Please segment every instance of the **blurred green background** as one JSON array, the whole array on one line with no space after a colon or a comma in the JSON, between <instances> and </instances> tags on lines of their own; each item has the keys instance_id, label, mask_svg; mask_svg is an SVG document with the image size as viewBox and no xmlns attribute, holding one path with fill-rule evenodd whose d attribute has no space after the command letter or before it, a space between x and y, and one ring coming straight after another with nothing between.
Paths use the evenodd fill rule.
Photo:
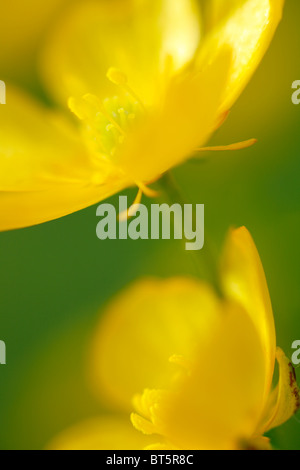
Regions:
<instances>
[{"instance_id":1,"label":"blurred green background","mask_svg":"<svg viewBox=\"0 0 300 470\"><path fill-rule=\"evenodd\" d=\"M101 412L101 405L90 389L87 377L87 366L90 338L101 314L101 307L119 290L138 277L147 275L170 276L181 274L194 274L194 265L188 254L182 250L181 242L167 241L99 241L95 234L96 223L95 206L68 217L33 228L0 234L0 297L1 301L0 338L7 344L7 366L0 366L0 449L42 449L54 435L69 426ZM177 169L174 173L183 190L193 203L205 203L206 213L205 228L218 252L229 226L246 225L253 235L264 264L275 314L278 342L288 355L292 356L291 343L300 337L300 175L300 106L294 106L291 101L291 83L300 77L300 63L299 59L300 35L299 26L300 0L287 0L283 21L272 45L256 75L235 107L226 123L213 139L214 144L224 144L254 137L260 139L256 146L245 151L212 155L202 163L188 163ZM300 415L273 433L273 443L279 449L300 449ZM16 72L4 70L0 65L0 79L12 78L23 81ZM40 90L36 80L30 79L24 72L24 83L37 84L35 89ZM132 199L135 192L127 191ZM117 204L117 196L110 201Z\"/></svg>"}]
</instances>

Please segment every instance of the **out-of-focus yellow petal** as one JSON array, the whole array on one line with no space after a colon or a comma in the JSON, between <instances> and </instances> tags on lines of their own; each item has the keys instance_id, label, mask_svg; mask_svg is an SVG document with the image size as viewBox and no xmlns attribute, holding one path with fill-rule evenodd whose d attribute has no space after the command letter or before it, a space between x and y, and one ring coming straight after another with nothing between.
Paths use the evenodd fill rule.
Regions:
<instances>
[{"instance_id":1,"label":"out-of-focus yellow petal","mask_svg":"<svg viewBox=\"0 0 300 470\"><path fill-rule=\"evenodd\" d=\"M161 110L139 132L135 132L128 140L127 146L122 153L119 160L120 166L137 180L150 181L157 178L167 170L188 158L193 151L204 143L215 129L219 108L222 101L232 57L230 49L224 49L212 64L201 71L183 73L172 80L167 90Z\"/></svg>"},{"instance_id":2,"label":"out-of-focus yellow petal","mask_svg":"<svg viewBox=\"0 0 300 470\"><path fill-rule=\"evenodd\" d=\"M208 10L212 7L212 18L215 15L214 23L212 29L206 38L200 51L198 60L200 65L201 64L211 61L221 48L225 45L231 46L234 53L234 58L230 72L230 78L227 86L225 98L221 108L223 111L230 108L244 89L255 71L268 48L278 25L281 20L284 0L246 0L234 1L232 9L228 15L228 7L224 4L233 3L226 0L212 0L207 6Z\"/></svg>"},{"instance_id":3,"label":"out-of-focus yellow petal","mask_svg":"<svg viewBox=\"0 0 300 470\"><path fill-rule=\"evenodd\" d=\"M102 99L116 94L116 90L106 78L107 69L115 66L128 76L129 83L146 104L151 103L160 83L161 76L166 66L166 58L170 55L175 69L179 68L192 58L199 41L199 18L195 0L124 0L105 0L101 2L87 0L72 9L60 24L52 36L42 57L42 69L45 80L55 97L65 105L70 95L78 97L88 93L93 93Z\"/></svg>"},{"instance_id":4,"label":"out-of-focus yellow petal","mask_svg":"<svg viewBox=\"0 0 300 470\"><path fill-rule=\"evenodd\" d=\"M83 146L75 136L75 128L72 133L72 128L63 123L61 116L52 116L48 110L20 92L8 86L7 95L7 104L0 107L0 191L23 191L48 189L54 182L67 184L83 179L91 169L91 163Z\"/></svg>"},{"instance_id":5,"label":"out-of-focus yellow petal","mask_svg":"<svg viewBox=\"0 0 300 470\"><path fill-rule=\"evenodd\" d=\"M6 1L1 1L1 16L2 20L0 32L0 73L2 78L8 74L19 80L20 75L32 73L34 69L33 61L37 51L41 44L43 38L53 20L67 3L71 3L71 0L15 0L10 2Z\"/></svg>"},{"instance_id":6,"label":"out-of-focus yellow petal","mask_svg":"<svg viewBox=\"0 0 300 470\"><path fill-rule=\"evenodd\" d=\"M102 418L90 420L77 425L70 429L65 431L52 440L52 441L47 447L48 450L141 450L154 441L144 436L133 428L130 422L129 418L125 418L102 417Z\"/></svg>"},{"instance_id":7,"label":"out-of-focus yellow petal","mask_svg":"<svg viewBox=\"0 0 300 470\"><path fill-rule=\"evenodd\" d=\"M100 156L96 158L91 155L76 136L74 129L58 115L54 116L27 97L8 87L7 104L0 107L0 230L5 230L37 224L63 216L97 202L121 189L126 185L124 176L112 167L102 161Z\"/></svg>"},{"instance_id":8,"label":"out-of-focus yellow petal","mask_svg":"<svg viewBox=\"0 0 300 470\"><path fill-rule=\"evenodd\" d=\"M266 432L283 424L291 418L300 408L300 391L297 384L295 370L291 362L280 348L278 348L276 357L279 364L279 370L280 376L278 385L271 395L266 412L266 416L263 425L263 432Z\"/></svg>"},{"instance_id":9,"label":"out-of-focus yellow petal","mask_svg":"<svg viewBox=\"0 0 300 470\"><path fill-rule=\"evenodd\" d=\"M209 336L212 326L219 318L216 306L218 302L213 291L203 283L193 280L177 278L168 280L146 280L138 282L119 296L108 308L93 342L91 366L91 375L97 394L105 395L109 401L115 402L126 409L132 410L131 400L136 393L142 393L145 387L154 388L167 386L178 366L170 363L169 359L175 355L188 360L193 350Z\"/></svg>"},{"instance_id":10,"label":"out-of-focus yellow petal","mask_svg":"<svg viewBox=\"0 0 300 470\"><path fill-rule=\"evenodd\" d=\"M265 368L263 360L263 353L256 329L248 315L238 304L227 303L223 305L221 319L207 343L199 344L197 356L188 376L183 380L181 385L174 386L173 398L169 399L157 415L164 435L172 444L181 449L214 449L218 450L229 449L239 449L246 442L252 438L263 409L263 397Z\"/></svg>"},{"instance_id":11,"label":"out-of-focus yellow petal","mask_svg":"<svg viewBox=\"0 0 300 470\"><path fill-rule=\"evenodd\" d=\"M57 219L83 209L109 197L123 189L125 186L113 181L98 187L94 185L89 186L81 185L73 185L55 186L51 189L38 191L14 191L6 192L0 191L0 231L4 231L22 228L40 224L46 222Z\"/></svg>"},{"instance_id":12,"label":"out-of-focus yellow petal","mask_svg":"<svg viewBox=\"0 0 300 470\"><path fill-rule=\"evenodd\" d=\"M232 230L229 235L226 243L221 266L221 272L223 288L226 296L241 303L251 318L257 330L264 352L264 361L266 365L265 394L266 400L271 387L275 362L276 340L276 335L272 308L266 280L262 264L254 242L247 228L243 227L236 230Z\"/></svg>"}]
</instances>

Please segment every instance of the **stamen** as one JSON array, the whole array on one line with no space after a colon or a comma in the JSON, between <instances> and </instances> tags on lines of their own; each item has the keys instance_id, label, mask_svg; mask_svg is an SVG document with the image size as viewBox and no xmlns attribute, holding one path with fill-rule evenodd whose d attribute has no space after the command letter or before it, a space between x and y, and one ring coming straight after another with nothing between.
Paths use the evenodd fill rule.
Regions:
<instances>
[{"instance_id":1,"label":"stamen","mask_svg":"<svg viewBox=\"0 0 300 470\"><path fill-rule=\"evenodd\" d=\"M70 97L68 101L68 105L70 110L74 113L79 120L88 122L88 125L95 131L97 131L95 124L94 118L91 114L91 110L89 109L89 105L93 103L87 101L87 100L84 101L80 99L74 97Z\"/></svg>"},{"instance_id":2,"label":"stamen","mask_svg":"<svg viewBox=\"0 0 300 470\"><path fill-rule=\"evenodd\" d=\"M128 81L126 74L125 74L116 68L112 67L108 70L107 74L107 78L114 84L118 86L123 86L127 85L127 81Z\"/></svg>"},{"instance_id":3,"label":"stamen","mask_svg":"<svg viewBox=\"0 0 300 470\"><path fill-rule=\"evenodd\" d=\"M145 195L150 198L155 198L159 196L159 192L147 187L145 184L140 182L136 182L137 185L143 193Z\"/></svg>"},{"instance_id":4,"label":"stamen","mask_svg":"<svg viewBox=\"0 0 300 470\"><path fill-rule=\"evenodd\" d=\"M136 215L137 212L139 208L142 198L143 194L150 198L158 197L159 193L156 191L149 188L145 185L142 183L136 183L139 189L136 197L133 203L129 208L128 210L124 211L119 214L118 218L120 222L123 222Z\"/></svg>"},{"instance_id":5,"label":"stamen","mask_svg":"<svg viewBox=\"0 0 300 470\"><path fill-rule=\"evenodd\" d=\"M86 94L83 98L84 100L93 105L97 107L98 109L113 126L126 138L126 134L120 126L113 118L109 113L107 113L100 101L95 95L90 94Z\"/></svg>"},{"instance_id":6,"label":"stamen","mask_svg":"<svg viewBox=\"0 0 300 470\"><path fill-rule=\"evenodd\" d=\"M82 97L71 97L68 102L70 109L82 123L81 129L83 137L89 148L98 155L100 159L106 158L115 162L118 158L119 154L127 136L131 132L134 125L136 125L143 116L143 113L140 108L142 104L137 101L137 97L128 86L126 75L116 69L111 69L108 73L110 80L128 91L125 94L120 92L118 95L101 100L96 96L90 93L86 94ZM137 185L141 190L152 198L155 194L143 186ZM140 193L139 195L138 202L140 201Z\"/></svg>"},{"instance_id":7,"label":"stamen","mask_svg":"<svg viewBox=\"0 0 300 470\"><path fill-rule=\"evenodd\" d=\"M86 118L86 114L83 106L82 105L81 101L73 97L70 97L68 101L68 106L72 113L73 112L75 114L78 119L83 120Z\"/></svg>"},{"instance_id":8,"label":"stamen","mask_svg":"<svg viewBox=\"0 0 300 470\"><path fill-rule=\"evenodd\" d=\"M135 413L132 413L130 417L132 423L135 429L141 432L146 435L150 435L158 433L156 428L151 421L149 421L139 415Z\"/></svg>"},{"instance_id":9,"label":"stamen","mask_svg":"<svg viewBox=\"0 0 300 470\"><path fill-rule=\"evenodd\" d=\"M252 139L245 141L228 145L224 146L209 147L205 147L196 149L197 152L216 151L235 151L245 149L250 147L257 143L257 139Z\"/></svg>"},{"instance_id":10,"label":"stamen","mask_svg":"<svg viewBox=\"0 0 300 470\"><path fill-rule=\"evenodd\" d=\"M125 108L119 108L118 111L118 113L120 117L121 125L123 128L127 126L127 118L126 113L124 109Z\"/></svg>"},{"instance_id":11,"label":"stamen","mask_svg":"<svg viewBox=\"0 0 300 470\"><path fill-rule=\"evenodd\" d=\"M147 419L152 420L151 412L153 411L153 408L161 396L162 392L160 390L152 389L145 389L143 394L138 394L133 397L132 403L136 412L140 415Z\"/></svg>"},{"instance_id":12,"label":"stamen","mask_svg":"<svg viewBox=\"0 0 300 470\"><path fill-rule=\"evenodd\" d=\"M136 214L138 210L142 199L143 192L140 188L135 199L133 203L129 208L129 209L124 211L119 214L118 218L120 222L123 222L136 215Z\"/></svg>"},{"instance_id":13,"label":"stamen","mask_svg":"<svg viewBox=\"0 0 300 470\"><path fill-rule=\"evenodd\" d=\"M121 87L122 88L134 98L139 104L145 113L147 112L146 108L143 103L141 99L139 97L128 84L128 80L126 74L125 74L116 68L112 67L108 70L107 74L107 78L114 84Z\"/></svg>"},{"instance_id":14,"label":"stamen","mask_svg":"<svg viewBox=\"0 0 300 470\"><path fill-rule=\"evenodd\" d=\"M131 414L131 420L134 427L145 434L163 434L164 425L161 414L163 409L165 409L170 398L169 392L158 389L145 389L143 395L136 395L133 399L133 404L136 412Z\"/></svg>"},{"instance_id":15,"label":"stamen","mask_svg":"<svg viewBox=\"0 0 300 470\"><path fill-rule=\"evenodd\" d=\"M109 123L106 127L107 132L112 131L110 130L115 130L115 126L114 125L110 123L110 125Z\"/></svg>"}]
</instances>

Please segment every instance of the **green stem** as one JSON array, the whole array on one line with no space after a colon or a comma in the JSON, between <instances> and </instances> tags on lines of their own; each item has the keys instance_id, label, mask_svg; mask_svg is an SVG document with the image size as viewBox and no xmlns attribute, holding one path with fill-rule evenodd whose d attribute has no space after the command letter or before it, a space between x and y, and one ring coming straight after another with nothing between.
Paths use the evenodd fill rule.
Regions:
<instances>
[{"instance_id":1,"label":"green stem","mask_svg":"<svg viewBox=\"0 0 300 470\"><path fill-rule=\"evenodd\" d=\"M196 265L198 272L203 272L203 267L207 278L213 285L220 296L222 295L219 281L218 266L217 261L212 248L212 245L206 233L205 236L205 245L201 251L189 251L188 253L192 254L194 262ZM171 172L167 172L162 177L159 182L170 204L178 203L182 205L189 203L181 191Z\"/></svg>"}]
</instances>

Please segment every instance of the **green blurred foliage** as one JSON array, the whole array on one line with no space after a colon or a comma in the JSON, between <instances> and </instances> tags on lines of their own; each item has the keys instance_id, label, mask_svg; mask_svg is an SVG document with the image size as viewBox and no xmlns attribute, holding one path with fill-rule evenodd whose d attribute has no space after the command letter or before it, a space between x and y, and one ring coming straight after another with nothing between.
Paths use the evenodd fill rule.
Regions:
<instances>
[{"instance_id":1,"label":"green blurred foliage","mask_svg":"<svg viewBox=\"0 0 300 470\"><path fill-rule=\"evenodd\" d=\"M101 405L90 389L87 377L87 366L90 338L101 315L101 308L119 290L138 277L147 275L168 276L179 274L195 274L195 267L189 255L183 251L180 242L158 241L99 241L96 237L96 208L92 207L54 222L28 229L0 234L0 293L1 303L0 338L7 344L7 366L0 366L0 449L42 449L53 435L78 421L102 412ZM219 252L228 226L246 225L253 235L264 264L274 309L279 345L291 356L291 343L300 337L300 243L300 135L299 130L300 108L291 104L291 83L300 77L300 62L298 58L300 5L298 0L288 0L284 18L272 46L258 71L223 127L213 139L213 144L230 143L256 136L260 140L255 147L241 152L214 154L201 163L188 163L176 170L175 175L183 190L193 203L206 203L206 234L212 241L215 251ZM281 449L300 449L299 433L300 417L292 420L272 434L274 445ZM199 265L205 255L202 251L199 255ZM128 191L129 197L134 198L134 192ZM117 204L117 196L110 201Z\"/></svg>"}]
</instances>

